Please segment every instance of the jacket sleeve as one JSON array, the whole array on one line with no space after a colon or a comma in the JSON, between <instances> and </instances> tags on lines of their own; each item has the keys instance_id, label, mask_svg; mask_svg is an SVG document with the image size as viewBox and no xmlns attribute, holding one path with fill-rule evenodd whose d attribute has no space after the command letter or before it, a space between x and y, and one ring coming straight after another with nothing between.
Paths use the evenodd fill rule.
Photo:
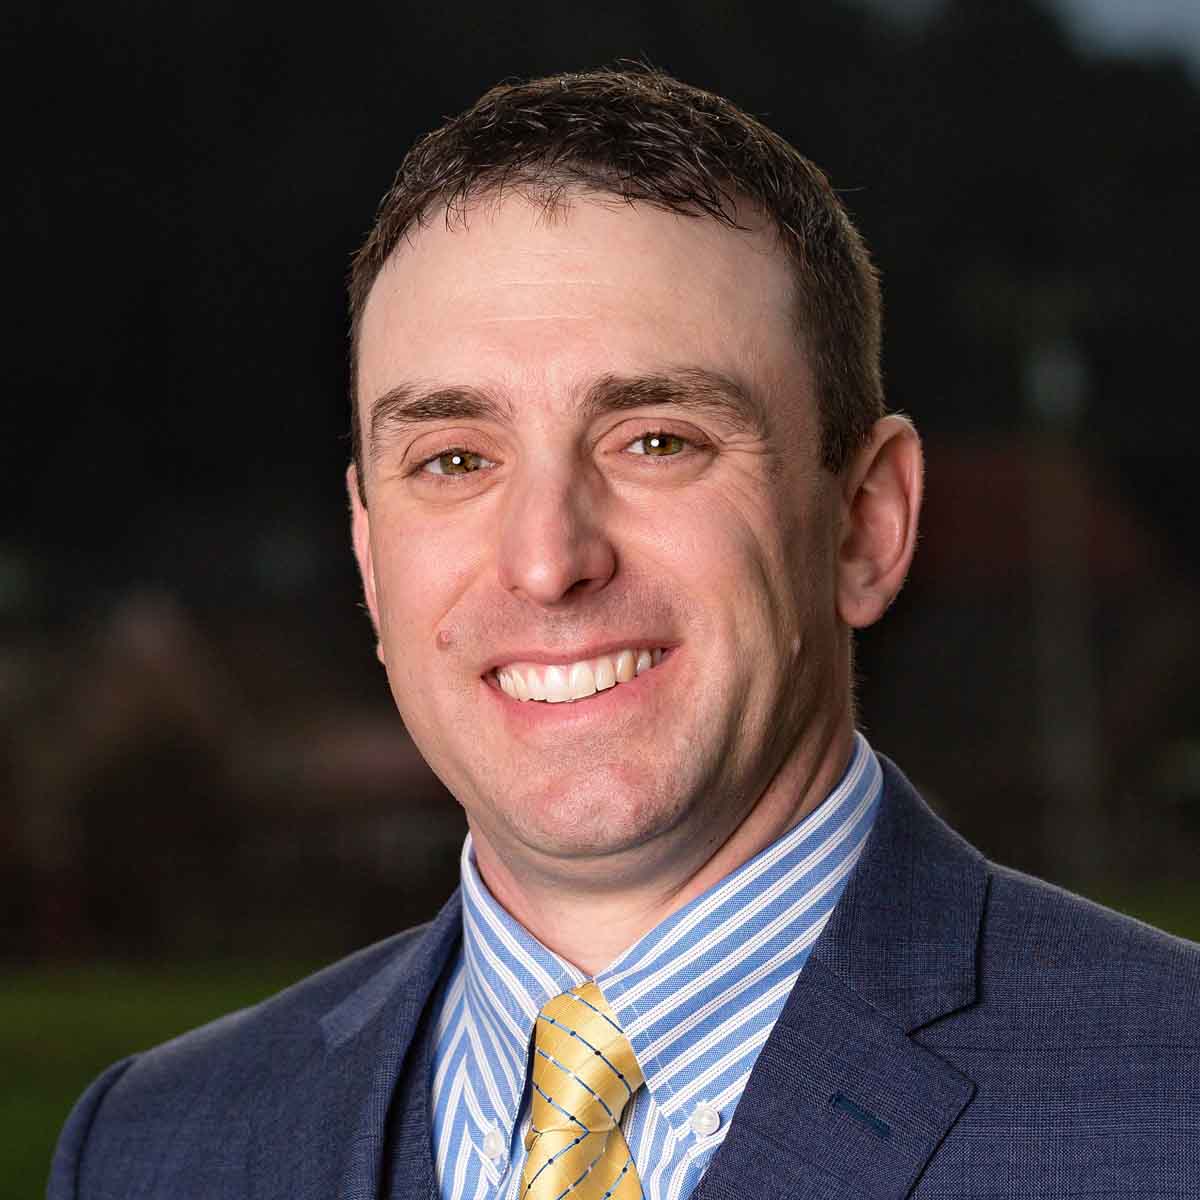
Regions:
<instances>
[{"instance_id":1,"label":"jacket sleeve","mask_svg":"<svg viewBox=\"0 0 1200 1200\"><path fill-rule=\"evenodd\" d=\"M47 1200L86 1200L81 1184L81 1167L88 1138L97 1114L108 1092L135 1060L134 1055L112 1065L92 1083L75 1104L60 1135L51 1166L47 1189Z\"/></svg>"}]
</instances>

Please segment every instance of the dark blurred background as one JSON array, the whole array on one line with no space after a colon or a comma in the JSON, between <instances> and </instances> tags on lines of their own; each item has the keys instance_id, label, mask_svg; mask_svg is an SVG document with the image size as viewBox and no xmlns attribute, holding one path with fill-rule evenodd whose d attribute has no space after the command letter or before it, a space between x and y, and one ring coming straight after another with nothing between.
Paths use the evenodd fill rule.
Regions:
<instances>
[{"instance_id":1,"label":"dark blurred background","mask_svg":"<svg viewBox=\"0 0 1200 1200\"><path fill-rule=\"evenodd\" d=\"M204 3L75 3L16 6L6 19L10 117L4 259L11 264L6 385L0 428L0 913L2 1076L22 1080L23 1097L0 1092L0 1117L30 1129L4 1173L34 1172L73 1092L105 1059L264 992L312 966L431 914L453 886L464 822L403 733L375 659L346 537L345 268L408 144L497 80L640 58L727 95L767 121L829 172L877 255L887 296L886 367L891 403L914 416L928 443L928 509L913 579L887 620L860 640L861 718L875 746L898 760L941 812L988 853L1194 937L1200 935L1200 649L1194 630L1200 567L1193 498L1197 465L1195 290L1200 273L1200 8L1190 0L828 0L770 8L703 0L573 5Z\"/></svg>"}]
</instances>

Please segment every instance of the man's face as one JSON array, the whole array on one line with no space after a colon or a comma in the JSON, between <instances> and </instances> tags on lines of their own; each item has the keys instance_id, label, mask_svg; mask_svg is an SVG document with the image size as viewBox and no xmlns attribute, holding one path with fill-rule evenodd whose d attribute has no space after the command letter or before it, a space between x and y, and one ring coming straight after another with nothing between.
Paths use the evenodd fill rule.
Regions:
<instances>
[{"instance_id":1,"label":"man's face","mask_svg":"<svg viewBox=\"0 0 1200 1200\"><path fill-rule=\"evenodd\" d=\"M838 482L819 466L819 431L810 373L796 338L791 267L770 233L581 196L551 218L519 196L475 205L464 228L435 220L401 245L371 291L361 326L359 384L368 508L355 507L356 545L391 687L401 714L424 757L465 808L475 836L506 861L545 867L565 859L600 861L620 870L621 855L666 856L682 845L716 847L831 729L846 713L845 644L834 602ZM658 665L571 703L519 698L531 688L590 683L622 671L621 650L664 652ZM512 697L498 685L497 671L515 664L523 679Z\"/></svg>"}]
</instances>

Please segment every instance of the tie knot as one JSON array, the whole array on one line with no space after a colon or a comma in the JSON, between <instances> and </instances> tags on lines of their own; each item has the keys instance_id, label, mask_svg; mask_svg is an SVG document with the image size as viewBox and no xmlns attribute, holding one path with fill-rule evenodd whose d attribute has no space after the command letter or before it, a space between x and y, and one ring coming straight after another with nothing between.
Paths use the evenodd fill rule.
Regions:
<instances>
[{"instance_id":1,"label":"tie knot","mask_svg":"<svg viewBox=\"0 0 1200 1200\"><path fill-rule=\"evenodd\" d=\"M622 1111L644 1079L631 1045L616 1021L599 987L590 981L550 1000L537 1015L532 1072L531 1126L526 1139L527 1157L522 1176L522 1200L560 1200L569 1195L575 1200L642 1200L639 1177L619 1126Z\"/></svg>"},{"instance_id":2,"label":"tie knot","mask_svg":"<svg viewBox=\"0 0 1200 1200\"><path fill-rule=\"evenodd\" d=\"M538 1014L534 1039L533 1085L533 1124L536 1129L563 1128L596 1132L616 1127L625 1106L644 1079L631 1045L617 1022L599 987L590 981L550 1000Z\"/></svg>"}]
</instances>

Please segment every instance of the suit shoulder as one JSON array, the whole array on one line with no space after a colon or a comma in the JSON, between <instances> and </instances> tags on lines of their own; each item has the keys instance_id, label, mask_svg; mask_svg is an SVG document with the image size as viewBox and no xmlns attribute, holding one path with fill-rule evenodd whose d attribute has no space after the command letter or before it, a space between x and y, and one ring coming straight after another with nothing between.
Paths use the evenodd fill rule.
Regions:
<instances>
[{"instance_id":1,"label":"suit shoulder","mask_svg":"<svg viewBox=\"0 0 1200 1200\"><path fill-rule=\"evenodd\" d=\"M1019 871L988 863L990 883L982 933L980 982L986 997L1009 992L1037 1011L1049 1014L1066 1006L1076 1020L1082 1011L1094 1021L1119 1021L1126 1036L1148 1041L1193 1046L1200 1046L1200 946Z\"/></svg>"},{"instance_id":2,"label":"suit shoulder","mask_svg":"<svg viewBox=\"0 0 1200 1200\"><path fill-rule=\"evenodd\" d=\"M140 1055L139 1062L154 1055L166 1058L210 1053L226 1041L237 1042L244 1038L270 1037L298 1030L320 1019L322 1015L352 994L388 964L403 960L406 949L416 944L429 926L425 924L401 932L357 951L323 968L250 1007L230 1013Z\"/></svg>"},{"instance_id":3,"label":"suit shoulder","mask_svg":"<svg viewBox=\"0 0 1200 1200\"><path fill-rule=\"evenodd\" d=\"M1041 879L989 862L987 866L991 880L988 908L989 919L1001 929L1085 944L1089 953L1106 946L1111 954L1118 945L1123 954L1151 964L1174 964L1186 974L1196 975L1200 970L1200 944L1181 938Z\"/></svg>"},{"instance_id":4,"label":"suit shoulder","mask_svg":"<svg viewBox=\"0 0 1200 1200\"><path fill-rule=\"evenodd\" d=\"M443 912L438 930L422 925L359 951L258 1004L226 1016L116 1064L98 1078L76 1104L60 1137L51 1173L50 1200L86 1195L225 1195L219 1178L223 1162L247 1162L260 1123L278 1121L277 1113L298 1097L294 1112L312 1111L314 1084L331 1047L353 1027L362 1027L386 1013L407 1012L414 988L431 988L452 941L456 912L453 901Z\"/></svg>"},{"instance_id":5,"label":"suit shoulder","mask_svg":"<svg viewBox=\"0 0 1200 1200\"><path fill-rule=\"evenodd\" d=\"M394 982L403 977L407 952L418 944L429 925L422 925L402 932L347 956L251 1007L235 1011L131 1057L97 1081L109 1084L99 1095L91 1088L79 1105L93 1095L93 1108L103 1098L103 1109L93 1115L102 1120L118 1111L147 1109L159 1103L165 1094L200 1091L218 1079L230 1084L256 1070L285 1075L290 1065L302 1061L323 1038L321 1018L383 972Z\"/></svg>"}]
</instances>

